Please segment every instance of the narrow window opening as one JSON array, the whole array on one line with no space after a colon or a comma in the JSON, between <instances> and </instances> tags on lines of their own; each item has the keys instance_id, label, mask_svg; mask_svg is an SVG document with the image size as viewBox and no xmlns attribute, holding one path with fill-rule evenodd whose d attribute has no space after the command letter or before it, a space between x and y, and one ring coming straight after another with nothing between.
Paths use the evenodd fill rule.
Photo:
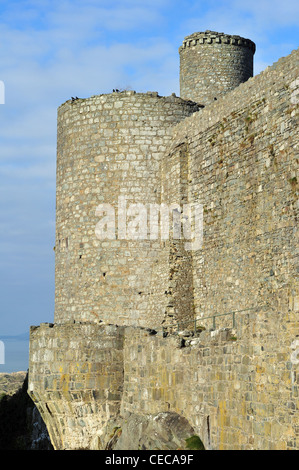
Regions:
<instances>
[{"instance_id":1,"label":"narrow window opening","mask_svg":"<svg viewBox=\"0 0 299 470\"><path fill-rule=\"evenodd\" d=\"M50 415L52 416L52 413L48 406L47 402L46 404L46 408Z\"/></svg>"},{"instance_id":2,"label":"narrow window opening","mask_svg":"<svg viewBox=\"0 0 299 470\"><path fill-rule=\"evenodd\" d=\"M207 426L208 442L208 443L210 447L210 418L211 417L207 416Z\"/></svg>"}]
</instances>

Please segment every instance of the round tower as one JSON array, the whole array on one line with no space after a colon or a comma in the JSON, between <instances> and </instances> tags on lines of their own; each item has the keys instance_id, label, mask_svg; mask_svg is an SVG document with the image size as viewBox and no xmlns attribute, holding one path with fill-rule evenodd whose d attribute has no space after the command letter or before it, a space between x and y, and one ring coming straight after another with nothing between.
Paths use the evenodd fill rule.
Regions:
<instances>
[{"instance_id":1,"label":"round tower","mask_svg":"<svg viewBox=\"0 0 299 470\"><path fill-rule=\"evenodd\" d=\"M255 51L255 44L250 40L238 36L210 31L192 33L184 39L183 44L179 49L180 57L180 94L183 99L189 99L201 104L206 105L216 100L221 96L233 89L253 76L253 58Z\"/></svg>"},{"instance_id":2,"label":"round tower","mask_svg":"<svg viewBox=\"0 0 299 470\"><path fill-rule=\"evenodd\" d=\"M73 321L95 321L100 320L121 325L132 324L144 326L156 324L158 320L153 314L150 292L162 281L153 274L163 251L160 240L149 237L149 204L160 204L161 192L161 163L163 154L170 143L172 126L199 109L195 103L191 103L175 96L161 97L156 92L140 93L125 91L83 99L69 100L58 109L57 154L56 237L55 258L55 323ZM162 309L157 309L163 315Z\"/></svg>"}]
</instances>

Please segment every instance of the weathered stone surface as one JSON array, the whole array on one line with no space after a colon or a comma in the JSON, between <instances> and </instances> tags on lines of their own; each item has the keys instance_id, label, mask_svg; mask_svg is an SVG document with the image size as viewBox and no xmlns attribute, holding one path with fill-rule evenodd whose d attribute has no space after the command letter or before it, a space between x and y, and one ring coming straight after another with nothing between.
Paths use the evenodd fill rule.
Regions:
<instances>
[{"instance_id":1,"label":"weathered stone surface","mask_svg":"<svg viewBox=\"0 0 299 470\"><path fill-rule=\"evenodd\" d=\"M57 197L56 288L55 323L31 329L29 391L46 423L55 449L70 449L133 446L177 445L174 435L168 441L152 416L174 413L187 421L207 449L298 449L299 328L298 323L299 294L298 277L298 50L197 112L193 104L175 97L161 98L154 93L138 94L131 92L101 96L62 105L59 112ZM116 239L99 242L94 236L97 219L95 209L102 201L114 204L119 194L130 194L129 202L203 205L203 244L189 251L181 239L153 240ZM237 48L245 53L243 64L253 52L253 44L236 37L209 34L208 41L194 36L187 48L210 47ZM148 429L159 434L158 444L149 437ZM127 434L132 428L136 433L136 441ZM242 73L237 59L237 81Z\"/></svg>"},{"instance_id":2,"label":"weathered stone surface","mask_svg":"<svg viewBox=\"0 0 299 470\"><path fill-rule=\"evenodd\" d=\"M14 393L10 393L12 389L9 387L8 394L0 398L0 451L9 450L13 451L24 450L53 450L45 424L40 415L36 407L27 394L28 384L28 378L27 373L18 372L20 373L4 374L10 375L13 382L18 385ZM21 376L23 381L20 383Z\"/></svg>"},{"instance_id":3,"label":"weathered stone surface","mask_svg":"<svg viewBox=\"0 0 299 470\"><path fill-rule=\"evenodd\" d=\"M141 238L134 238L134 234L130 235L128 221L133 218L128 215L120 217L128 212L131 204L144 204L150 218L149 206L161 203L161 166L165 151L171 143L172 126L199 109L197 104L175 97L161 97L154 93L139 93L124 91L64 103L58 110L57 180L56 234L55 257L56 284L55 293L55 322L101 320L117 324L129 324L152 326L160 323L168 304L166 293L170 267L167 252L160 238L151 240L147 231L148 219L146 223L146 234ZM105 214L97 211L102 203L114 211L113 238L97 238L97 226ZM164 262L156 268L160 259Z\"/></svg>"},{"instance_id":4,"label":"weathered stone surface","mask_svg":"<svg viewBox=\"0 0 299 470\"><path fill-rule=\"evenodd\" d=\"M123 372L123 328L111 325L88 323L50 325L44 325L37 329L31 329L30 358L28 392L35 403L48 429L53 444L56 449L88 449L93 435L111 419L119 414L120 404L122 396Z\"/></svg>"}]
</instances>

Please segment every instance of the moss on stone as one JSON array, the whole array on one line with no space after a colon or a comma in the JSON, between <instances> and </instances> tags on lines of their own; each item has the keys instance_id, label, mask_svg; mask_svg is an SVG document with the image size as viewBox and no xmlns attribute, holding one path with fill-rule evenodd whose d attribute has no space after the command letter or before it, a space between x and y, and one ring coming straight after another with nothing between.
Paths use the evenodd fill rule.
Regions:
<instances>
[{"instance_id":1,"label":"moss on stone","mask_svg":"<svg viewBox=\"0 0 299 470\"><path fill-rule=\"evenodd\" d=\"M189 450L205 450L205 449L204 445L199 437L200 436L194 435L190 437L186 439L185 438L186 444L186 448Z\"/></svg>"}]
</instances>

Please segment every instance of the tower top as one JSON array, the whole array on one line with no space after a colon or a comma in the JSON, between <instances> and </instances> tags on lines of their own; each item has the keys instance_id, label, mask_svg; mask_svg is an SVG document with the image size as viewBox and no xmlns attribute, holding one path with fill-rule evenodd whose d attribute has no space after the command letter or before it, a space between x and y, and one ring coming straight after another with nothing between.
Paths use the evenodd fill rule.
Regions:
<instances>
[{"instance_id":1,"label":"tower top","mask_svg":"<svg viewBox=\"0 0 299 470\"><path fill-rule=\"evenodd\" d=\"M185 37L182 45L179 50L189 47L195 46L198 44L224 44L245 47L249 48L254 54L256 49L255 43L249 39L236 35L232 35L226 34L222 32L218 32L207 30L204 32L196 32L192 34Z\"/></svg>"},{"instance_id":2,"label":"tower top","mask_svg":"<svg viewBox=\"0 0 299 470\"><path fill-rule=\"evenodd\" d=\"M204 32L196 32L184 38L182 46L179 48L180 60L180 94L183 99L191 100L203 105L207 105L246 81L253 76L253 58L256 48L254 42L237 35L231 35L208 30Z\"/></svg>"}]
</instances>

